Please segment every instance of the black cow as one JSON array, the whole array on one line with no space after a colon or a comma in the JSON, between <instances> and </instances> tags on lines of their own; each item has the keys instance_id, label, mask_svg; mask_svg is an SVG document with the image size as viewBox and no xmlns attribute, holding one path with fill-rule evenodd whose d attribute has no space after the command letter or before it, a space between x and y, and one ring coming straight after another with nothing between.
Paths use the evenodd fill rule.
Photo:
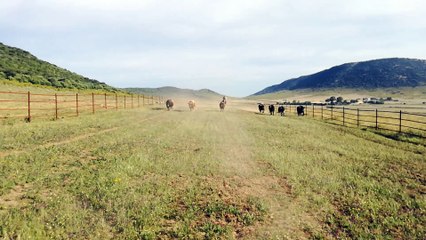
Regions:
<instances>
[{"instance_id":1,"label":"black cow","mask_svg":"<svg viewBox=\"0 0 426 240\"><path fill-rule=\"evenodd\" d=\"M259 111L260 113L264 113L265 107L264 109L264 104L259 103L258 106Z\"/></svg>"},{"instance_id":2,"label":"black cow","mask_svg":"<svg viewBox=\"0 0 426 240\"><path fill-rule=\"evenodd\" d=\"M278 113L282 116L284 116L285 109L284 106L283 107L282 105L278 107Z\"/></svg>"},{"instance_id":3,"label":"black cow","mask_svg":"<svg viewBox=\"0 0 426 240\"><path fill-rule=\"evenodd\" d=\"M269 104L269 109L270 115L274 115L275 111L275 107L272 103L270 106Z\"/></svg>"},{"instance_id":4,"label":"black cow","mask_svg":"<svg viewBox=\"0 0 426 240\"><path fill-rule=\"evenodd\" d=\"M300 105L300 106L297 107L297 112L298 116L304 116L304 109L305 107Z\"/></svg>"}]
</instances>

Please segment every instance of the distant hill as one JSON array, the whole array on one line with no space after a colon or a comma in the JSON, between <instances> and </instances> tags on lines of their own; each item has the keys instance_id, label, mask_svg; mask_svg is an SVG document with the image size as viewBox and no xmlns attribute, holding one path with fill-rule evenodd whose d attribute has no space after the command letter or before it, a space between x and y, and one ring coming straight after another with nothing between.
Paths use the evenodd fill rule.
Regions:
<instances>
[{"instance_id":1,"label":"distant hill","mask_svg":"<svg viewBox=\"0 0 426 240\"><path fill-rule=\"evenodd\" d=\"M35 85L50 86L58 88L94 89L110 91L119 91L119 90L106 84L77 74L47 62L39 59L28 52L18 48L8 46L0 43L0 81L15 81L25 83L30 83Z\"/></svg>"},{"instance_id":2,"label":"distant hill","mask_svg":"<svg viewBox=\"0 0 426 240\"><path fill-rule=\"evenodd\" d=\"M174 87L166 86L168 87L152 88L124 88L123 90L129 91L129 92L147 95L151 95L162 96L168 98L177 98L198 99L202 99L221 98L223 95L208 89L195 90L187 89L182 89Z\"/></svg>"},{"instance_id":3,"label":"distant hill","mask_svg":"<svg viewBox=\"0 0 426 240\"><path fill-rule=\"evenodd\" d=\"M354 88L371 89L382 88L426 86L426 60L399 58L389 58L362 62L348 63L341 65L310 75L288 80L276 85L268 87L254 94L257 95L272 93L284 90L338 88Z\"/></svg>"}]
</instances>

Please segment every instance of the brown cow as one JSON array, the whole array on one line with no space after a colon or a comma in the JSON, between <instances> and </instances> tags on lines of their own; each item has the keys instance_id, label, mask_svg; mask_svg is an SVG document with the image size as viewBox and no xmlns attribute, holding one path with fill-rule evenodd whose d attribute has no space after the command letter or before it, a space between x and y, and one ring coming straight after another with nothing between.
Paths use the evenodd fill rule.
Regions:
<instances>
[{"instance_id":1,"label":"brown cow","mask_svg":"<svg viewBox=\"0 0 426 240\"><path fill-rule=\"evenodd\" d=\"M196 105L194 100L190 100L188 103L188 104L190 111L194 110Z\"/></svg>"},{"instance_id":2,"label":"brown cow","mask_svg":"<svg viewBox=\"0 0 426 240\"><path fill-rule=\"evenodd\" d=\"M174 103L172 99L168 99L166 102L166 106L168 111L172 109L173 109Z\"/></svg>"}]
</instances>

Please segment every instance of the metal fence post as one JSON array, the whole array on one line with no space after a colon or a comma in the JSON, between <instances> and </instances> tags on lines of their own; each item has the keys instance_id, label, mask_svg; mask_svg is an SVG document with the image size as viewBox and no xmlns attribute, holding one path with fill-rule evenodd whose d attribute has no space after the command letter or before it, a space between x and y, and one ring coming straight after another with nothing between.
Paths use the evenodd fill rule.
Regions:
<instances>
[{"instance_id":1,"label":"metal fence post","mask_svg":"<svg viewBox=\"0 0 426 240\"><path fill-rule=\"evenodd\" d=\"M94 93L92 93L92 112L94 115L95 111L95 106Z\"/></svg>"},{"instance_id":2,"label":"metal fence post","mask_svg":"<svg viewBox=\"0 0 426 240\"><path fill-rule=\"evenodd\" d=\"M78 100L79 102L78 97L78 93L76 93L76 114L78 118L79 114L79 107Z\"/></svg>"},{"instance_id":3,"label":"metal fence post","mask_svg":"<svg viewBox=\"0 0 426 240\"><path fill-rule=\"evenodd\" d=\"M360 118L359 112L359 108L357 108L357 127L361 126L360 125L359 116Z\"/></svg>"},{"instance_id":4,"label":"metal fence post","mask_svg":"<svg viewBox=\"0 0 426 240\"><path fill-rule=\"evenodd\" d=\"M30 91L28 91L27 98L27 104L28 102L27 109L27 121L30 122L31 122L31 95Z\"/></svg>"},{"instance_id":5,"label":"metal fence post","mask_svg":"<svg viewBox=\"0 0 426 240\"><path fill-rule=\"evenodd\" d=\"M58 106L57 95L55 92L55 118L57 121L58 117Z\"/></svg>"},{"instance_id":6,"label":"metal fence post","mask_svg":"<svg viewBox=\"0 0 426 240\"><path fill-rule=\"evenodd\" d=\"M378 127L378 111L376 108L376 116L375 117L376 121L375 122L376 126L375 127L377 131Z\"/></svg>"}]
</instances>

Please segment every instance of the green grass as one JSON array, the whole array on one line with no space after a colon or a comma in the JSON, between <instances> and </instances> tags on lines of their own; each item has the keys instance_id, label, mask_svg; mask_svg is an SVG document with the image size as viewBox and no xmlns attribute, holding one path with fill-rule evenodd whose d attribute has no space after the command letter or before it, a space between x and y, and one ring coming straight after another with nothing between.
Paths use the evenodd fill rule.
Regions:
<instances>
[{"instance_id":1,"label":"green grass","mask_svg":"<svg viewBox=\"0 0 426 240\"><path fill-rule=\"evenodd\" d=\"M106 112L75 118L29 123L15 122L0 125L0 215L0 238L11 239L21 238L88 239L214 239L247 238L251 239L296 238L380 238L421 239L425 234L425 166L426 148L421 144L392 139L372 132L338 126L307 118L268 116L240 110L231 102L224 113L215 108L192 111L187 110L169 111L145 108L112 112Z\"/></svg>"}]
</instances>

